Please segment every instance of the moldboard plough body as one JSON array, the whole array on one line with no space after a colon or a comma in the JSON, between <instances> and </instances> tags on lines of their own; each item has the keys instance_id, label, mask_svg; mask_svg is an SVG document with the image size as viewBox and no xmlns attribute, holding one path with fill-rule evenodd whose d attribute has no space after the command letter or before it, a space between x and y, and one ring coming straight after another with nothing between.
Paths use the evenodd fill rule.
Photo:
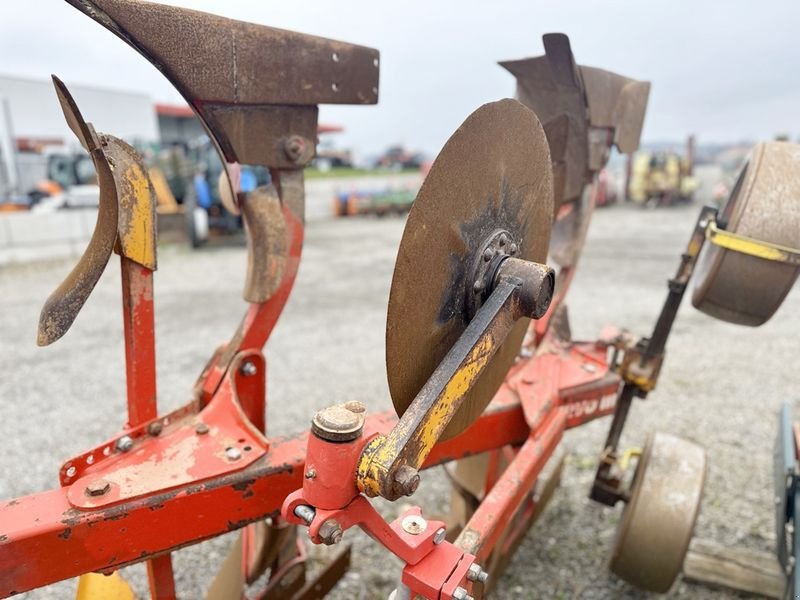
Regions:
<instances>
[{"instance_id":1,"label":"moldboard plough body","mask_svg":"<svg viewBox=\"0 0 800 600\"><path fill-rule=\"evenodd\" d=\"M378 99L379 53L370 48L244 23L189 10L130 0L67 0L148 58L180 91L202 121L226 165L220 193L229 209L242 215L248 237L247 306L239 327L202 370L187 406L163 415L156 408L153 276L156 267L155 206L146 168L133 148L87 124L63 82L54 82L67 122L95 163L101 190L99 217L93 239L75 269L47 300L40 321L39 344L50 344L66 333L116 250L122 268L128 419L120 432L62 465L57 489L6 502L0 507L0 598L81 575L79 590L125 582L90 576L146 560L153 598L176 597L170 551L241 528L241 537L209 590L208 598L310 598L324 596L346 571L350 555L345 549L313 580L305 577L305 546L297 534L306 528L313 543L335 545L356 525L405 563L394 596L463 600L484 595L550 497L560 470L555 453L565 431L607 415L614 415L590 495L601 504L626 504L611 562L611 570L645 590L667 591L679 572L699 508L706 460L699 446L661 433L652 434L632 470L618 444L631 403L654 389L671 328L693 272L700 271L692 302L713 316L752 326L765 322L779 306L800 270L800 174L791 143L758 145L726 208L702 210L652 333L641 340L611 328L594 341L571 340L565 300L584 242L594 206L592 183L614 146L626 154L638 148L650 84L576 63L566 35L545 35L545 56L500 63L518 79L517 100L506 99L479 107L450 138L432 167L411 210L397 259L389 302L386 339L388 380L395 412L369 415L357 400L324 408L314 415L310 432L278 436L266 428L266 365L263 349L289 297L300 261L304 228L304 168L315 154L318 104L375 104ZM396 500L415 494L422 470L452 462L453 497L449 518L438 521L412 506L387 523L369 498ZM239 165L267 166L273 183L245 194L238 189ZM795 201L788 217L775 219L777 204Z\"/></svg>"}]
</instances>

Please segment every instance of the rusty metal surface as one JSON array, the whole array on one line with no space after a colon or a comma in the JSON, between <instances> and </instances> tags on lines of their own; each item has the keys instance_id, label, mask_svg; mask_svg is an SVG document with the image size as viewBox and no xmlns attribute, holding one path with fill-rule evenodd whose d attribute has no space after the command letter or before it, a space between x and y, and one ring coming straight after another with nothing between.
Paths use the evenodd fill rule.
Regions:
<instances>
[{"instance_id":1,"label":"rusty metal surface","mask_svg":"<svg viewBox=\"0 0 800 600\"><path fill-rule=\"evenodd\" d=\"M77 264L45 302L40 315L37 339L38 345L45 346L55 342L67 332L97 283L110 257L117 239L118 207L114 181L111 168L102 148L102 142L92 126L85 121L65 85L58 78L53 77L55 88L66 119L70 127L90 154L96 168L100 193L98 217L91 240Z\"/></svg>"},{"instance_id":2,"label":"rusty metal surface","mask_svg":"<svg viewBox=\"0 0 800 600\"><path fill-rule=\"evenodd\" d=\"M578 198L595 173L605 165L611 144L615 144L621 152L630 153L638 148L649 92L650 83L630 79L605 70L576 64L568 37L563 34L545 34L543 38L546 55L533 58L500 62L517 80L517 97L524 104L536 112L544 125L553 158L556 206Z\"/></svg>"},{"instance_id":3,"label":"rusty metal surface","mask_svg":"<svg viewBox=\"0 0 800 600\"><path fill-rule=\"evenodd\" d=\"M248 303L263 303L273 296L282 282L288 256L289 239L280 200L274 187L270 186L266 187L262 186L248 194L241 206L243 218L247 230L248 260L247 273L243 297Z\"/></svg>"},{"instance_id":4,"label":"rusty metal surface","mask_svg":"<svg viewBox=\"0 0 800 600\"><path fill-rule=\"evenodd\" d=\"M565 149L560 153L553 153L556 164L563 164L564 173L563 196L556 198L556 207L563 201L578 197L586 183L588 158L587 131L587 108L581 75L572 53L568 36L561 34L545 34L543 38L546 55L539 57L498 63L517 78L517 96L520 101L535 112L548 133L548 141L552 147Z\"/></svg>"},{"instance_id":5,"label":"rusty metal surface","mask_svg":"<svg viewBox=\"0 0 800 600\"><path fill-rule=\"evenodd\" d=\"M341 104L373 104L377 102L379 52L371 48L235 20L198 11L136 0L67 0L70 4L110 30L132 46L164 73L187 98L195 101L253 105L268 104L309 105L324 103Z\"/></svg>"},{"instance_id":6,"label":"rusty metal surface","mask_svg":"<svg viewBox=\"0 0 800 600\"><path fill-rule=\"evenodd\" d=\"M518 257L539 262L545 262L552 219L552 178L547 140L535 115L516 101L505 100L483 106L470 116L449 140L435 162L419 193L409 216L398 254L389 300L386 337L387 373L393 404L401 416L467 326L465 309L469 270L480 256L475 256L486 238L499 229L506 229L518 245ZM527 319L521 319L517 324L452 419L443 436L447 438L465 429L485 408L517 355L527 324Z\"/></svg>"},{"instance_id":7,"label":"rusty metal surface","mask_svg":"<svg viewBox=\"0 0 800 600\"><path fill-rule=\"evenodd\" d=\"M375 104L378 98L379 52L370 48L239 21L188 9L130 0L66 0L71 4L110 30L137 50L164 74L186 99L212 134L228 162L263 164L282 169L298 162L283 154L281 135L290 129L299 128L289 133L302 136L314 145L316 140L316 104Z\"/></svg>"},{"instance_id":8,"label":"rusty metal surface","mask_svg":"<svg viewBox=\"0 0 800 600\"><path fill-rule=\"evenodd\" d=\"M621 153L632 153L638 148L649 95L650 83L631 79L606 70L581 65L580 69L584 84L589 113L590 122L593 127L610 129L614 131L613 141Z\"/></svg>"},{"instance_id":9,"label":"rusty metal surface","mask_svg":"<svg viewBox=\"0 0 800 600\"><path fill-rule=\"evenodd\" d=\"M800 247L800 145L786 142L768 142L757 145L753 150L729 198L720 211L717 221L721 228L755 239L795 248ZM800 268L790 265L751 256L707 244L697 264L692 300L693 306L716 318L738 324L757 326L768 321L782 303L800 273Z\"/></svg>"},{"instance_id":10,"label":"rusty metal surface","mask_svg":"<svg viewBox=\"0 0 800 600\"><path fill-rule=\"evenodd\" d=\"M224 155L243 164L269 165L274 168L297 168L308 164L314 156L318 139L317 129L318 106L281 106L269 105L248 107L243 110L240 106L224 104L206 104L203 108L204 115L211 130L220 133L219 143ZM290 143L298 139L302 149L298 152L293 152Z\"/></svg>"},{"instance_id":11,"label":"rusty metal surface","mask_svg":"<svg viewBox=\"0 0 800 600\"><path fill-rule=\"evenodd\" d=\"M86 122L65 85L58 78L53 77L56 92L68 124L92 158L97 174L99 189L99 207L97 223L91 240L76 266L47 300L41 312L37 340L40 345L49 345L66 333L101 276L115 247L122 256L152 271L156 269L156 247L155 196L147 170L141 158L131 146L113 136L96 133L92 125Z\"/></svg>"},{"instance_id":12,"label":"rusty metal surface","mask_svg":"<svg viewBox=\"0 0 800 600\"><path fill-rule=\"evenodd\" d=\"M705 478L706 464L705 451L698 445L670 435L657 432L651 435L637 466L628 502L619 525L609 567L615 574L643 590L662 593L668 591L681 569L699 511Z\"/></svg>"}]
</instances>

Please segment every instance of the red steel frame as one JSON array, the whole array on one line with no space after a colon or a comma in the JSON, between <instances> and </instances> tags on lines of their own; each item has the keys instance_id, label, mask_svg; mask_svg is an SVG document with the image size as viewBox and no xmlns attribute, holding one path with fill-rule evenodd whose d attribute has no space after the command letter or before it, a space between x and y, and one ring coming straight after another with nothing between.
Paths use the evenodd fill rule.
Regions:
<instances>
[{"instance_id":1,"label":"red steel frame","mask_svg":"<svg viewBox=\"0 0 800 600\"><path fill-rule=\"evenodd\" d=\"M261 351L276 323L294 282L302 246L303 228L299 219L286 207L285 212L291 243L283 284L268 302L251 305L231 343L217 352L197 383L195 401L168 416L156 417L155 365L152 272L122 258L129 420L121 435L98 447L96 455L87 453L64 465L80 465L80 473L69 481L62 468L62 487L5 502L0 507L0 598L89 572L107 572L147 559L153 598L176 597L169 552L277 515L287 495L302 487L308 434L269 439L265 437L265 363ZM437 445L425 463L426 468L479 453L511 447L518 450L457 540L458 547L483 561L500 539L503 527L529 496L537 477L556 448L564 431L613 412L620 379L610 368L606 342L573 343L545 334L535 355L516 364L488 409L465 433ZM145 463L183 471L176 485L145 479ZM368 416L364 436L388 432L398 420L392 412ZM246 440L245 455L233 461L222 452L200 454L201 443L235 445ZM111 481L111 492L98 498L74 489L93 477ZM134 439L133 451L108 451L123 434ZM174 440L193 440L195 451L183 456L175 450ZM121 492L120 473L142 478ZM248 378L243 366L249 360L259 376Z\"/></svg>"}]
</instances>

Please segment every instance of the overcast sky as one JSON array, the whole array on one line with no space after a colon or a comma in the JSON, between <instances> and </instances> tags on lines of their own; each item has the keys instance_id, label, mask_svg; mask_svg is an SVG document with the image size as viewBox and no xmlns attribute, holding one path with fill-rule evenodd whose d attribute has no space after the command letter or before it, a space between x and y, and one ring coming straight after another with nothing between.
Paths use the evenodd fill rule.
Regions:
<instances>
[{"instance_id":1,"label":"overcast sky","mask_svg":"<svg viewBox=\"0 0 800 600\"><path fill-rule=\"evenodd\" d=\"M541 35L549 31L569 34L577 61L653 82L644 131L644 141L682 140L689 131L697 134L701 143L766 139L781 131L800 137L800 1L695 1L647 2L642 0L554 1L391 1L338 0L334 2L289 0L171 0L167 3L218 13L235 18L371 46L381 50L380 103L373 107L322 107L321 121L342 124L348 130L339 140L368 154L396 142L434 154L460 122L481 103L514 94L514 80L495 61L542 54ZM37 78L58 74L69 84L89 84L148 92L155 100L177 102L181 98L161 75L126 44L61 0L5 1L0 14L0 73Z\"/></svg>"}]
</instances>

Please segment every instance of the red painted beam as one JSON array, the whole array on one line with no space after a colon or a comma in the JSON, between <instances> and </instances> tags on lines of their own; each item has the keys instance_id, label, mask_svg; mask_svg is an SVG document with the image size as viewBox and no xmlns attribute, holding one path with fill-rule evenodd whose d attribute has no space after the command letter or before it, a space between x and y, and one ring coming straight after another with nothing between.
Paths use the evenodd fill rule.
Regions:
<instances>
[{"instance_id":1,"label":"red painted beam","mask_svg":"<svg viewBox=\"0 0 800 600\"><path fill-rule=\"evenodd\" d=\"M67 499L66 487L10 501L0 507L0 598L89 572L115 569L237 529L249 523L278 513L282 502L288 494L301 487L308 433L290 438L272 439L269 453L242 471L104 509L84 511L72 508ZM529 433L520 404L506 404L494 406L462 435L437 445L425 467L525 441ZM386 433L397 421L395 414L387 412L371 416L364 430L371 433Z\"/></svg>"}]
</instances>

